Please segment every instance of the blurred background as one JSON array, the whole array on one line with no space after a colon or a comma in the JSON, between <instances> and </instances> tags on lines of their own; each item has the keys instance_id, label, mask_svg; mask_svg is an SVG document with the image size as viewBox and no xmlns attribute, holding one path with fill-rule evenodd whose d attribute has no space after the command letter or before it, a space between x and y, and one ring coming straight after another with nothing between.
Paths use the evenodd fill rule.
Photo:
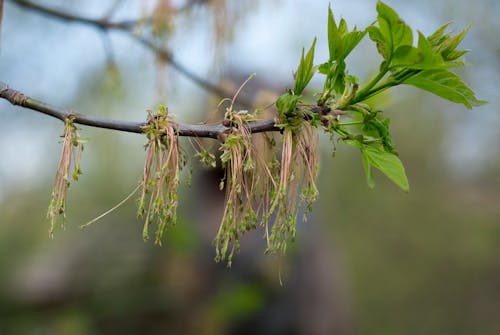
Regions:
<instances>
[{"instance_id":1,"label":"blurred background","mask_svg":"<svg viewBox=\"0 0 500 335\"><path fill-rule=\"evenodd\" d=\"M203 168L191 157L192 186L180 186L178 224L168 232L162 247L141 240L142 222L136 218L136 206L131 200L84 232L77 227L115 205L134 189L142 173L144 136L81 126L81 136L90 138L83 155L83 176L69 188L66 230L57 229L54 240L48 239L49 224L45 217L60 152L61 121L0 101L0 334L488 334L500 334L500 120L498 96L500 60L500 3L495 0L462 0L420 1L386 0L409 25L429 34L447 21L453 21L452 29L457 33L471 23L473 27L461 46L471 50L460 73L487 104L471 111L410 87L398 88L378 101L391 120L393 135L410 180L411 190L407 195L378 173L373 191L366 184L359 153L338 143L335 158L328 138L322 138L322 158L319 185L320 197L307 224L299 224L297 240L284 258L265 256L261 232L247 234L230 270L214 261L213 240L222 214L224 195L217 189L222 172ZM218 119L216 98L137 41L137 36L150 36L153 42L172 51L175 60L193 73L233 93L252 72L258 74L244 89L244 97L259 107L270 103L289 86L302 49L318 37L316 64L327 58L326 20L328 0L197 0L122 0L93 1L36 0L37 4L90 18L118 21L140 19L132 34L118 30L103 31L89 25L58 20L5 0L0 55L0 80L34 98L87 114L136 121L146 120L146 111L165 103L178 122L195 123ZM376 0L335 0L331 3L335 16L363 29L376 18ZM348 60L349 70L364 82L375 72L381 59L367 37ZM216 150L215 141L205 141L207 147ZM190 145L183 140L182 145L188 152Z\"/></svg>"}]
</instances>

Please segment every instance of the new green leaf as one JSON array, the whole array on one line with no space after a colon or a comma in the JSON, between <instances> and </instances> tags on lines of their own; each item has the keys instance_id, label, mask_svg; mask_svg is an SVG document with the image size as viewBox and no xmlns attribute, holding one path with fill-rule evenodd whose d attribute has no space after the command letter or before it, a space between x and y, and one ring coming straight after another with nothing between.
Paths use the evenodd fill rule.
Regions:
<instances>
[{"instance_id":1,"label":"new green leaf","mask_svg":"<svg viewBox=\"0 0 500 335\"><path fill-rule=\"evenodd\" d=\"M337 26L332 10L329 7L328 22L328 38L330 61L331 62L335 61L339 63L343 62L350 53L360 42L366 33L366 31L358 31L356 27L350 32L344 19L341 19L339 25Z\"/></svg>"},{"instance_id":2,"label":"new green leaf","mask_svg":"<svg viewBox=\"0 0 500 335\"><path fill-rule=\"evenodd\" d=\"M433 49L431 44L423 34L419 32L418 49L410 45L401 46L394 53L391 65L391 69L403 67L410 69L426 70L437 69L442 69L450 66L445 63L439 52L438 52Z\"/></svg>"},{"instance_id":3,"label":"new green leaf","mask_svg":"<svg viewBox=\"0 0 500 335\"><path fill-rule=\"evenodd\" d=\"M413 42L413 37L411 28L402 20L394 10L380 1L377 4L377 8L378 16L377 20L379 27L371 26L368 31L370 38L377 43L377 48L379 52L386 60L391 58L393 53L401 46L411 46Z\"/></svg>"},{"instance_id":4,"label":"new green leaf","mask_svg":"<svg viewBox=\"0 0 500 335\"><path fill-rule=\"evenodd\" d=\"M316 70L313 64L314 58L314 50L316 42L316 38L315 38L312 45L306 55L304 57L304 49L302 50L302 54L299 66L296 73L294 75L295 83L295 87L294 92L296 95L300 95L308 84L312 78Z\"/></svg>"},{"instance_id":5,"label":"new green leaf","mask_svg":"<svg viewBox=\"0 0 500 335\"><path fill-rule=\"evenodd\" d=\"M367 28L367 29L369 36L370 39L376 43L377 49L378 51L384 59L388 59L390 54L392 54L392 50L388 42L378 27L374 26L371 26Z\"/></svg>"},{"instance_id":6,"label":"new green leaf","mask_svg":"<svg viewBox=\"0 0 500 335\"><path fill-rule=\"evenodd\" d=\"M295 95L290 92L287 92L279 97L276 102L276 106L279 112L280 116L283 116L292 112L295 110L297 103L300 99L300 95Z\"/></svg>"},{"instance_id":7,"label":"new green leaf","mask_svg":"<svg viewBox=\"0 0 500 335\"><path fill-rule=\"evenodd\" d=\"M428 70L426 71L422 71L416 75L411 77L403 82L403 83L411 85L427 91L453 102L462 104L469 108L482 105L486 103L485 101L478 100L475 96L474 92L463 82L459 76L452 72L445 70Z\"/></svg>"},{"instance_id":8,"label":"new green leaf","mask_svg":"<svg viewBox=\"0 0 500 335\"><path fill-rule=\"evenodd\" d=\"M453 22L447 22L447 23L443 25L439 28L432 34L427 37L428 41L434 46L438 46L442 44L445 40L449 38L449 35L444 34L446 30L451 24Z\"/></svg>"},{"instance_id":9,"label":"new green leaf","mask_svg":"<svg viewBox=\"0 0 500 335\"><path fill-rule=\"evenodd\" d=\"M409 192L409 183L402 163L398 156L391 152L389 152L377 147L363 144L361 141L356 139L357 140L346 140L345 143L358 148L361 152L363 161L363 165L365 172L368 186L372 189L375 185L374 178L371 170L371 166L377 168L404 191Z\"/></svg>"},{"instance_id":10,"label":"new green leaf","mask_svg":"<svg viewBox=\"0 0 500 335\"><path fill-rule=\"evenodd\" d=\"M448 38L443 41L443 42L439 44L439 48L438 49L441 53L442 57L446 60L454 60L461 56L467 52L467 50L456 50L456 49L470 29L470 26L468 26L460 33L456 35L451 37L447 36Z\"/></svg>"},{"instance_id":11,"label":"new green leaf","mask_svg":"<svg viewBox=\"0 0 500 335\"><path fill-rule=\"evenodd\" d=\"M384 151L372 146L363 146L362 151L363 159L367 161L372 166L378 169L386 175L391 180L400 187L403 191L408 192L409 190L409 185L403 164L399 158L395 154L385 151ZM367 174L368 184L373 183L371 173Z\"/></svg>"},{"instance_id":12,"label":"new green leaf","mask_svg":"<svg viewBox=\"0 0 500 335\"><path fill-rule=\"evenodd\" d=\"M470 26L466 27L463 31L458 34L454 36L445 33L446 28L451 24L447 23L439 28L434 33L427 37L428 41L434 50L441 55L444 61L451 67L456 67L463 66L463 62L458 59L468 52L468 50L456 50L456 49L470 29Z\"/></svg>"}]
</instances>

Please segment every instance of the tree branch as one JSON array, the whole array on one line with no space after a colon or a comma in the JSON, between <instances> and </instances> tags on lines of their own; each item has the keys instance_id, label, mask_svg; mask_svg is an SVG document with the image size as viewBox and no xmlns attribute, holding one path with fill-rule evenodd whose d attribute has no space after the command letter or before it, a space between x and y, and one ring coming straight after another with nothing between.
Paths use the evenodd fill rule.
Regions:
<instances>
[{"instance_id":1,"label":"tree branch","mask_svg":"<svg viewBox=\"0 0 500 335\"><path fill-rule=\"evenodd\" d=\"M112 22L105 19L100 20L96 19L87 18L62 11L28 1L24 0L7 0L19 6L33 11L48 16L64 21L69 22L73 22L92 26L97 27L103 29L116 29L125 30L132 29L139 21L133 21Z\"/></svg>"},{"instance_id":2,"label":"tree branch","mask_svg":"<svg viewBox=\"0 0 500 335\"><path fill-rule=\"evenodd\" d=\"M7 100L13 105L24 107L53 117L63 121L72 118L74 123L94 127L136 133L143 133L147 122L135 122L102 118L78 113L72 110L62 109L32 98L19 91L10 88L4 83L0 81L0 98ZM231 129L225 126L221 123L213 125L191 125L176 123L173 125L179 136L200 137L218 139L221 134ZM276 122L274 119L252 122L246 125L251 133L255 133L271 131L277 131L280 129L275 126Z\"/></svg>"},{"instance_id":3,"label":"tree branch","mask_svg":"<svg viewBox=\"0 0 500 335\"><path fill-rule=\"evenodd\" d=\"M116 30L124 32L137 41L149 49L160 58L166 61L175 69L180 73L207 91L221 98L229 97L234 94L218 85L214 84L198 75L174 59L173 53L168 49L160 46L151 39L133 32L133 28L142 22L141 20L129 20L117 22L110 21L106 16L102 19L96 19L88 18L55 9L29 1L23 0L8 0L19 6L33 11L40 14L68 22L73 22L91 26L103 30ZM244 97L238 98L238 104L248 109L252 109L252 103ZM192 1L193 4L201 1Z\"/></svg>"}]
</instances>

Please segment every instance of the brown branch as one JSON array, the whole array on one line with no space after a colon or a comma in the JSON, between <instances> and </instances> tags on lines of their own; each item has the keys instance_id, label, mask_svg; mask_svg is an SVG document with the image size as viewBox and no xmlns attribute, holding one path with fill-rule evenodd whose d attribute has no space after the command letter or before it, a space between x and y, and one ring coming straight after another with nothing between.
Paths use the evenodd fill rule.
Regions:
<instances>
[{"instance_id":1,"label":"brown branch","mask_svg":"<svg viewBox=\"0 0 500 335\"><path fill-rule=\"evenodd\" d=\"M233 93L201 77L174 59L173 53L168 49L160 46L151 39L138 34L134 33L133 28L143 22L143 20L131 20L116 22L110 21L106 16L102 19L96 19L88 18L58 10L49 7L24 0L8 0L19 6L33 11L40 14L64 21L77 23L91 26L103 30L116 30L124 32L137 41L152 51L160 58L168 62L175 69L180 73L207 91L221 98L232 97ZM244 97L239 97L238 104L248 109L252 109L252 103ZM202 1L192 1L191 4L197 3Z\"/></svg>"},{"instance_id":2,"label":"brown branch","mask_svg":"<svg viewBox=\"0 0 500 335\"><path fill-rule=\"evenodd\" d=\"M84 125L95 127L135 133L143 133L146 122L135 122L102 118L78 113L72 110L62 109L32 98L19 91L10 88L4 83L0 81L0 98L7 100L12 104L30 109L56 118L64 122L67 118L72 118L74 123ZM176 130L179 136L201 137L219 139L220 135L231 128L225 126L221 123L214 125L190 125L177 123ZM252 122L246 125L251 133L255 133L271 131L277 131L280 129L275 126L276 122L274 119Z\"/></svg>"}]
</instances>

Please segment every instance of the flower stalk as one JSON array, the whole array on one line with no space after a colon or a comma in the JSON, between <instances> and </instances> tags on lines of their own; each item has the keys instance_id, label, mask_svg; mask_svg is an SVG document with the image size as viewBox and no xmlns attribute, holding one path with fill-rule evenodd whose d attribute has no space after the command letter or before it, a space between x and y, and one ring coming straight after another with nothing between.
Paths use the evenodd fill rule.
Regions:
<instances>
[{"instance_id":1,"label":"flower stalk","mask_svg":"<svg viewBox=\"0 0 500 335\"><path fill-rule=\"evenodd\" d=\"M251 134L245 125L253 120L253 116L246 111L233 111L231 106L226 113L226 123L232 125L229 134L225 134L223 143L220 148L222 152L220 159L226 170L226 175L220 185L226 189L226 203L221 224L214 241L216 249L216 262L227 260L227 266L231 266L233 254L239 251L239 239L245 232L256 228L258 218L253 206L253 202L256 186L256 165L255 150Z\"/></svg>"},{"instance_id":2,"label":"flower stalk","mask_svg":"<svg viewBox=\"0 0 500 335\"><path fill-rule=\"evenodd\" d=\"M143 239L149 240L149 226L154 223L157 227L155 235L155 243L161 245L164 231L176 224L178 200L177 192L180 176L180 171L184 165L185 161L179 151L178 137L175 131L174 123L170 120L167 109L160 105L160 111L156 114L150 113L148 123L144 130L148 137L148 143L145 145L146 149L146 156L141 184L141 195L139 201L138 216L145 217L143 232Z\"/></svg>"},{"instance_id":3,"label":"flower stalk","mask_svg":"<svg viewBox=\"0 0 500 335\"><path fill-rule=\"evenodd\" d=\"M269 211L275 215L275 216L268 242L267 252L272 253L278 253L286 254L287 242L294 240L296 233L296 224L299 211L304 205L306 212L311 211L312 203L318 198L318 191L315 183L318 172L318 160L319 156L318 145L318 135L315 127L311 126L309 123L305 121L293 127L284 126L279 183ZM305 213L302 221L306 220Z\"/></svg>"},{"instance_id":4,"label":"flower stalk","mask_svg":"<svg viewBox=\"0 0 500 335\"><path fill-rule=\"evenodd\" d=\"M54 230L57 223L61 218L61 227L64 228L66 215L66 205L68 189L71 182L71 178L76 181L82 173L81 168L81 158L84 148L83 144L86 140L79 136L77 127L73 124L73 118L70 117L65 120L64 132L62 136L63 140L62 152L58 166L56 177L47 213L47 217L50 221L50 225L49 234L52 239L54 236ZM73 165L73 173L71 171Z\"/></svg>"}]
</instances>

